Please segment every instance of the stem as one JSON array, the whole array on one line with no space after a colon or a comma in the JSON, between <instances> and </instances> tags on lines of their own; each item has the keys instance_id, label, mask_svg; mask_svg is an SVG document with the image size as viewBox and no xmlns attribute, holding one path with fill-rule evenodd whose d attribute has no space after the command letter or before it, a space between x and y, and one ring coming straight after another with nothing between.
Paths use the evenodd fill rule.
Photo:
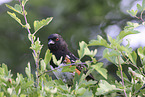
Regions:
<instances>
[{"instance_id":1,"label":"stem","mask_svg":"<svg viewBox=\"0 0 145 97\"><path fill-rule=\"evenodd\" d=\"M124 88L124 91L125 97L127 97L127 95L125 89L123 77L122 68L119 58L119 56L117 57L118 59L118 61L120 69L121 76L122 84Z\"/></svg>"},{"instance_id":2,"label":"stem","mask_svg":"<svg viewBox=\"0 0 145 97\"><path fill-rule=\"evenodd\" d=\"M143 12L142 10L140 17L134 16L136 18L142 20L143 23L144 21L142 17Z\"/></svg>"},{"instance_id":3,"label":"stem","mask_svg":"<svg viewBox=\"0 0 145 97\"><path fill-rule=\"evenodd\" d=\"M141 74L145 76L145 75L142 70L141 72L140 70L137 66L130 62L128 58L125 56L123 52L121 52L121 53L126 60L128 60L129 64L135 67L139 72Z\"/></svg>"},{"instance_id":4,"label":"stem","mask_svg":"<svg viewBox=\"0 0 145 97\"><path fill-rule=\"evenodd\" d=\"M38 74L39 68L39 54L36 55L36 51L34 50L33 49L34 56L37 57L36 61L35 60L36 66L36 71L37 75L36 73L37 83L37 87L39 84L39 79ZM27 18L26 17L24 5L22 5L21 0L19 0L20 5L22 6L23 14L25 20L26 26L28 23ZM26 28L29 34L31 34L30 30L27 26ZM34 44L34 41L32 37L31 38L31 43ZM38 55L38 56L37 56L37 55Z\"/></svg>"},{"instance_id":5,"label":"stem","mask_svg":"<svg viewBox=\"0 0 145 97\"><path fill-rule=\"evenodd\" d=\"M53 70L49 70L45 71L41 74L37 77L39 77L46 73L48 73L54 71L63 67L74 65L80 64L84 66L85 67L87 66L83 65L87 63L84 62L80 62L82 63L73 63L62 66L54 68ZM91 64L93 61L90 61Z\"/></svg>"},{"instance_id":6,"label":"stem","mask_svg":"<svg viewBox=\"0 0 145 97\"><path fill-rule=\"evenodd\" d=\"M142 17L143 12L142 10L140 17L140 18L144 23L144 21Z\"/></svg>"}]
</instances>

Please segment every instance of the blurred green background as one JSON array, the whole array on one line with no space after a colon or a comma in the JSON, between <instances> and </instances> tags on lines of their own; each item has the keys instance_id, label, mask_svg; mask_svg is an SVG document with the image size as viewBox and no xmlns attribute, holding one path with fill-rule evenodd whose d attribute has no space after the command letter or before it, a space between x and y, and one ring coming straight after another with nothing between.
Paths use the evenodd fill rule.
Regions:
<instances>
[{"instance_id":1,"label":"blurred green background","mask_svg":"<svg viewBox=\"0 0 145 97\"><path fill-rule=\"evenodd\" d=\"M79 49L78 45L80 41L84 41L88 43L88 41L92 39L96 39L97 35L101 35L102 37L106 38L106 33L112 33L113 37L115 37L123 28L126 24L127 21L135 20L130 15L126 13L127 8L129 11L131 7L135 5L136 0L29 0L26 5L25 9L26 9L28 13L27 18L31 26L31 32L33 32L33 24L34 20L39 20L44 19L48 17L54 17L51 23L47 26L46 26L42 29L36 34L40 39L40 40L44 46L43 47L41 55L41 58L43 58L47 49L47 38L50 34L55 33L61 34L64 39L65 39L69 46L70 51L74 53L77 57L77 49ZM16 74L17 72L22 73L24 73L27 63L30 62L34 73L35 67L34 61L32 55L32 51L28 48L30 47L30 43L27 37L28 32L23 28L12 18L7 14L7 11L14 12L6 8L5 4L1 4L3 5L0 5L0 63L6 63L11 71L12 69L12 73ZM98 49L98 53L96 56L97 60L101 57L103 48L101 47L97 47ZM8 3L9 5L14 6L14 4L19 3L18 0L12 0L14 1ZM23 17L18 14L17 15L21 19L24 24L24 20ZM104 61L104 62L107 67L109 63L105 60Z\"/></svg>"}]
</instances>

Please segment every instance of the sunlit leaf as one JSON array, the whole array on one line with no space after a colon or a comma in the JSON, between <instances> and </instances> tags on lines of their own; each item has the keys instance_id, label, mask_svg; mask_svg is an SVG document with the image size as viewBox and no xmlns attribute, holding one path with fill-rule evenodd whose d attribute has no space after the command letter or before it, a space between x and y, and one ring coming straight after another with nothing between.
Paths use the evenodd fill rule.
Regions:
<instances>
[{"instance_id":1,"label":"sunlit leaf","mask_svg":"<svg viewBox=\"0 0 145 97\"><path fill-rule=\"evenodd\" d=\"M80 50L78 50L78 54L80 59L85 55L85 49L87 46L87 44L83 41L81 42L79 42ZM86 49L86 53L87 51L89 49Z\"/></svg>"},{"instance_id":2,"label":"sunlit leaf","mask_svg":"<svg viewBox=\"0 0 145 97\"><path fill-rule=\"evenodd\" d=\"M74 72L76 68L76 66L65 66L62 68L62 72Z\"/></svg>"},{"instance_id":3,"label":"sunlit leaf","mask_svg":"<svg viewBox=\"0 0 145 97\"><path fill-rule=\"evenodd\" d=\"M106 40L104 39L99 35L97 36L97 40L91 40L88 45L89 46L98 46L96 45L104 46L109 48L110 47Z\"/></svg>"},{"instance_id":4,"label":"sunlit leaf","mask_svg":"<svg viewBox=\"0 0 145 97\"><path fill-rule=\"evenodd\" d=\"M25 69L26 74L29 79L31 79L31 70L30 63L28 63L26 68Z\"/></svg>"},{"instance_id":5,"label":"sunlit leaf","mask_svg":"<svg viewBox=\"0 0 145 97\"><path fill-rule=\"evenodd\" d=\"M0 97L4 97L4 92L0 92Z\"/></svg>"},{"instance_id":6,"label":"sunlit leaf","mask_svg":"<svg viewBox=\"0 0 145 97\"><path fill-rule=\"evenodd\" d=\"M46 65L50 62L52 54L52 52L51 54L49 49L48 48L45 54L44 61Z\"/></svg>"},{"instance_id":7,"label":"sunlit leaf","mask_svg":"<svg viewBox=\"0 0 145 97\"><path fill-rule=\"evenodd\" d=\"M28 37L31 42L33 40L34 42L36 38L37 37L32 34L28 34Z\"/></svg>"},{"instance_id":8,"label":"sunlit leaf","mask_svg":"<svg viewBox=\"0 0 145 97\"><path fill-rule=\"evenodd\" d=\"M12 88L8 88L7 91L11 96L13 89Z\"/></svg>"},{"instance_id":9,"label":"sunlit leaf","mask_svg":"<svg viewBox=\"0 0 145 97\"><path fill-rule=\"evenodd\" d=\"M2 65L3 71L4 69L4 74L8 76L9 73L7 65L3 63Z\"/></svg>"},{"instance_id":10,"label":"sunlit leaf","mask_svg":"<svg viewBox=\"0 0 145 97\"><path fill-rule=\"evenodd\" d=\"M92 91L91 91L88 89L86 89L84 93L82 93L84 94L78 97L93 97L93 95Z\"/></svg>"},{"instance_id":11,"label":"sunlit leaf","mask_svg":"<svg viewBox=\"0 0 145 97\"><path fill-rule=\"evenodd\" d=\"M46 69L46 65L43 59L42 61L41 59L40 63L41 67L41 71L45 71Z\"/></svg>"},{"instance_id":12,"label":"sunlit leaf","mask_svg":"<svg viewBox=\"0 0 145 97\"><path fill-rule=\"evenodd\" d=\"M145 48L144 46L142 50L142 47L141 47L137 49L138 53L138 54L142 60L145 58Z\"/></svg>"},{"instance_id":13,"label":"sunlit leaf","mask_svg":"<svg viewBox=\"0 0 145 97\"><path fill-rule=\"evenodd\" d=\"M133 30L129 31L125 32L127 31L121 31L119 35L117 36L117 40L121 40L122 39L126 36L132 34L136 34L140 33L140 32Z\"/></svg>"},{"instance_id":14,"label":"sunlit leaf","mask_svg":"<svg viewBox=\"0 0 145 97\"><path fill-rule=\"evenodd\" d=\"M125 81L129 83L132 83L130 81L124 72L122 72L124 81ZM121 78L119 79L122 79L121 74L121 72L119 71L117 71L117 76Z\"/></svg>"},{"instance_id":15,"label":"sunlit leaf","mask_svg":"<svg viewBox=\"0 0 145 97\"><path fill-rule=\"evenodd\" d=\"M80 88L76 90L76 94L80 96L84 94L86 91L86 89L84 88Z\"/></svg>"},{"instance_id":16,"label":"sunlit leaf","mask_svg":"<svg viewBox=\"0 0 145 97\"><path fill-rule=\"evenodd\" d=\"M136 15L138 11L136 10L137 11L131 10L127 10L127 12L133 16L137 16Z\"/></svg>"},{"instance_id":17,"label":"sunlit leaf","mask_svg":"<svg viewBox=\"0 0 145 97\"><path fill-rule=\"evenodd\" d=\"M58 61L55 56L56 55L52 55L52 57L54 64L59 66L60 65L62 61L62 56Z\"/></svg>"},{"instance_id":18,"label":"sunlit leaf","mask_svg":"<svg viewBox=\"0 0 145 97\"><path fill-rule=\"evenodd\" d=\"M145 85L145 77L141 74L136 71L133 71L132 68L129 67L128 72L129 70L129 73L133 76L136 81L138 81L139 78L141 82L142 81Z\"/></svg>"},{"instance_id":19,"label":"sunlit leaf","mask_svg":"<svg viewBox=\"0 0 145 97\"><path fill-rule=\"evenodd\" d=\"M119 56L121 55L120 52L117 50L111 50L110 52L108 48L106 48L103 52L103 57L107 59L109 61L115 64L118 64L118 55L119 57L120 64L124 63L123 59Z\"/></svg>"},{"instance_id":20,"label":"sunlit leaf","mask_svg":"<svg viewBox=\"0 0 145 97\"><path fill-rule=\"evenodd\" d=\"M137 60L137 55L135 51L134 50L131 54L132 58L129 59L132 61L135 65Z\"/></svg>"},{"instance_id":21,"label":"sunlit leaf","mask_svg":"<svg viewBox=\"0 0 145 97\"><path fill-rule=\"evenodd\" d=\"M104 80L100 80L99 83L99 88L97 88L96 96L97 95L104 95L114 90L116 90L116 86L114 85L109 84L108 82Z\"/></svg>"},{"instance_id":22,"label":"sunlit leaf","mask_svg":"<svg viewBox=\"0 0 145 97\"><path fill-rule=\"evenodd\" d=\"M137 4L137 8L139 11L143 11L143 7L139 4Z\"/></svg>"},{"instance_id":23,"label":"sunlit leaf","mask_svg":"<svg viewBox=\"0 0 145 97\"><path fill-rule=\"evenodd\" d=\"M22 0L22 6L26 6L25 5L28 0Z\"/></svg>"},{"instance_id":24,"label":"sunlit leaf","mask_svg":"<svg viewBox=\"0 0 145 97\"><path fill-rule=\"evenodd\" d=\"M35 33L44 26L48 25L51 21L52 21L53 17L49 17L51 18L43 19L40 21L36 20L38 21L34 21L34 28L35 32L33 33Z\"/></svg>"},{"instance_id":25,"label":"sunlit leaf","mask_svg":"<svg viewBox=\"0 0 145 97\"><path fill-rule=\"evenodd\" d=\"M16 5L13 7L7 4L6 5L7 7L12 10L20 14L22 14L22 6L18 4L14 4Z\"/></svg>"},{"instance_id":26,"label":"sunlit leaf","mask_svg":"<svg viewBox=\"0 0 145 97\"><path fill-rule=\"evenodd\" d=\"M26 95L25 94L21 94L20 97L26 97Z\"/></svg>"},{"instance_id":27,"label":"sunlit leaf","mask_svg":"<svg viewBox=\"0 0 145 97\"><path fill-rule=\"evenodd\" d=\"M38 37L37 39L34 43L33 45L32 43L30 48L33 50L35 50L36 53L40 53L41 50L43 45L40 44L40 41Z\"/></svg>"},{"instance_id":28,"label":"sunlit leaf","mask_svg":"<svg viewBox=\"0 0 145 97\"><path fill-rule=\"evenodd\" d=\"M96 71L100 73L103 77L107 79L107 70L104 68L102 68L103 64L104 63L98 63L94 65L91 66L96 70Z\"/></svg>"},{"instance_id":29,"label":"sunlit leaf","mask_svg":"<svg viewBox=\"0 0 145 97\"><path fill-rule=\"evenodd\" d=\"M23 90L24 88L24 90L27 89L29 87L33 86L34 85L34 81L31 80L27 82L22 84L21 86Z\"/></svg>"},{"instance_id":30,"label":"sunlit leaf","mask_svg":"<svg viewBox=\"0 0 145 97\"><path fill-rule=\"evenodd\" d=\"M12 13L8 11L6 12L13 18L23 27L25 26L21 23L21 20L17 17L15 13Z\"/></svg>"},{"instance_id":31,"label":"sunlit leaf","mask_svg":"<svg viewBox=\"0 0 145 97\"><path fill-rule=\"evenodd\" d=\"M145 0L142 1L142 7L144 11L145 9Z\"/></svg>"}]
</instances>

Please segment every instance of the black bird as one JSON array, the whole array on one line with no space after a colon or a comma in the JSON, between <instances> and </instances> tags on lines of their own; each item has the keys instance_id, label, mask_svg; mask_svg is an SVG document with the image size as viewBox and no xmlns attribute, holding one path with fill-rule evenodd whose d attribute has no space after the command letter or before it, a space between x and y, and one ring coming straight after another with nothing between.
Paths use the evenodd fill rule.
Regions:
<instances>
[{"instance_id":1,"label":"black bird","mask_svg":"<svg viewBox=\"0 0 145 97\"><path fill-rule=\"evenodd\" d=\"M69 51L67 43L65 41L61 36L62 35L56 34L51 34L48 38L48 47L50 51L54 56L55 54L56 59L59 60L62 56L62 62L65 63L69 63L67 62L71 63L74 63L78 58L76 57ZM63 75L63 77L61 77L62 80L68 84L70 84L72 82L74 75L73 73L64 72L62 73L59 72L59 73L55 75ZM83 65L79 64L81 65L76 65L76 69L75 73L76 71L79 75L80 74L82 69L84 68L86 69L86 67L87 66ZM94 78L91 74L87 76L86 79L89 80L91 79L94 80ZM53 68L59 67L55 64L54 64L52 60L51 59L51 63L50 63ZM87 71L88 70L82 72L86 73ZM71 77L71 78L68 77L72 76ZM60 71L62 70L57 70ZM67 75L69 76L64 76ZM58 78L59 80L59 77ZM68 81L69 80L71 81Z\"/></svg>"}]
</instances>

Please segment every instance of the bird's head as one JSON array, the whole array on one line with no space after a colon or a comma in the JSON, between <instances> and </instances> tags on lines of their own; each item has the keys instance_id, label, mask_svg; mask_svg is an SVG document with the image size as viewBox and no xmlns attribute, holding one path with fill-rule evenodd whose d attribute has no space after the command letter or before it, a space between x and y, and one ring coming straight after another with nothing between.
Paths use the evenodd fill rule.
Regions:
<instances>
[{"instance_id":1,"label":"bird's head","mask_svg":"<svg viewBox=\"0 0 145 97\"><path fill-rule=\"evenodd\" d=\"M63 38L62 39L61 35L57 34L51 34L48 38L48 47L50 50L51 51L57 51L59 48L59 50L62 49L67 48L67 45Z\"/></svg>"}]
</instances>

